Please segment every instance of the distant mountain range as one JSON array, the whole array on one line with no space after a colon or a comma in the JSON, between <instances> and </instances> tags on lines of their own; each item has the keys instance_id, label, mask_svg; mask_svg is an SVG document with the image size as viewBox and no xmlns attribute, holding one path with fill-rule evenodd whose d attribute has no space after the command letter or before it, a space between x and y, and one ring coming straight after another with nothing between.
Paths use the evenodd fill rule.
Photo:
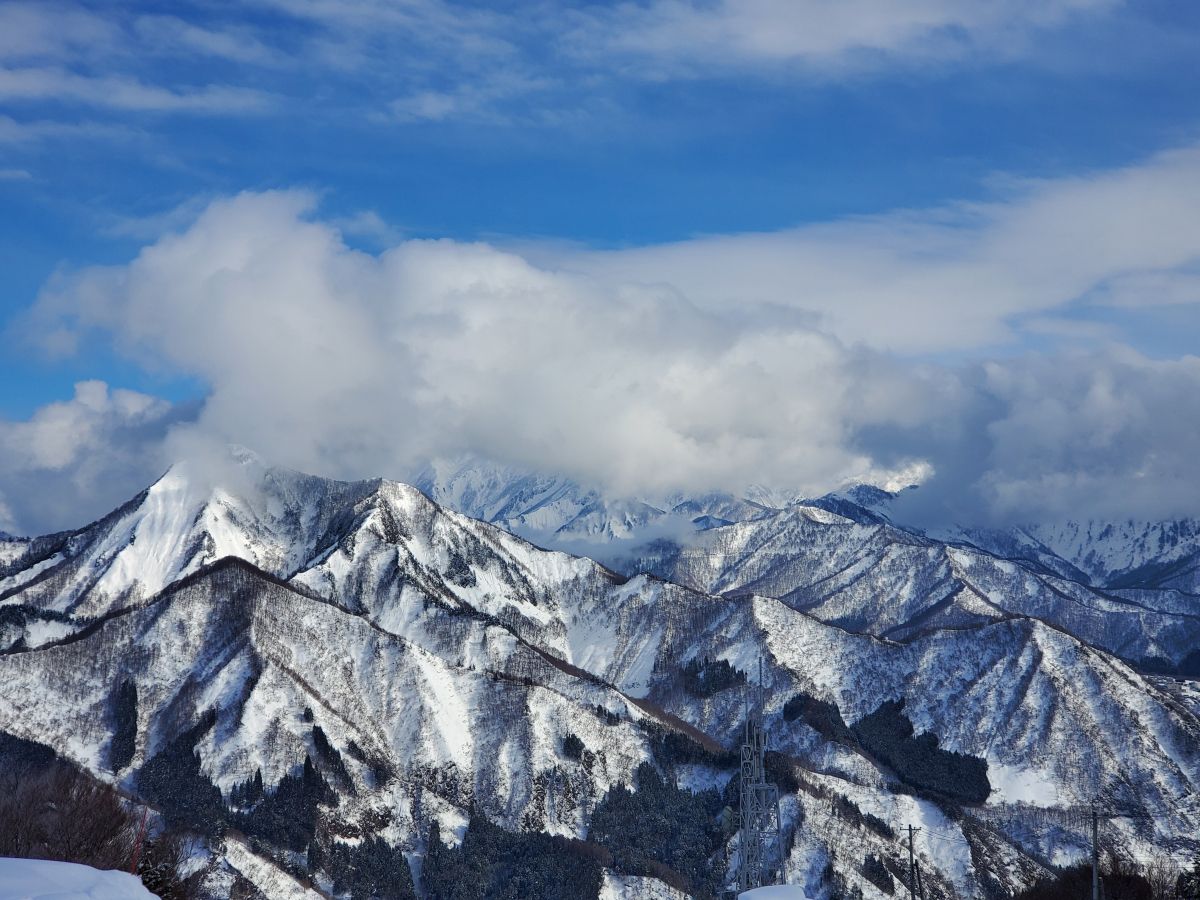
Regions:
<instances>
[{"instance_id":1,"label":"distant mountain range","mask_svg":"<svg viewBox=\"0 0 1200 900\"><path fill-rule=\"evenodd\" d=\"M270 898L338 894L337 871L373 835L405 854L419 884L444 858L429 847L430 824L455 844L474 815L515 833L598 839L603 898L704 896L736 843L725 826L747 697L762 659L773 777L782 785L788 877L821 897L838 888L884 898L878 863L900 875L900 828L920 825L917 847L931 897L999 897L1085 849L1087 835L1074 819L1052 815L1094 801L1151 817L1112 820L1105 838L1136 854L1193 852L1200 825L1200 692L1175 670L1194 666L1200 617L1196 594L1197 527L1194 522L923 533L890 520L890 495L864 487L806 501L770 493L614 502L563 479L518 475L472 462L431 468L411 486L382 480L337 482L273 467L243 453L214 470L186 461L105 518L71 533L0 541L0 731L53 750L208 835L207 880L215 896L235 884ZM655 778L662 805L711 788L705 843L633 861L592 819L631 815L613 788ZM528 543L519 534L610 547L605 563ZM953 775L970 759L987 762L982 801ZM299 797L282 827L282 797ZM936 735L934 752L910 733Z\"/></svg>"},{"instance_id":2,"label":"distant mountain range","mask_svg":"<svg viewBox=\"0 0 1200 900\"><path fill-rule=\"evenodd\" d=\"M896 495L865 484L813 499L759 489L746 497L718 494L650 500L610 500L564 479L544 479L473 460L426 469L415 484L445 505L550 546L590 553L625 574L645 572L709 593L750 592L777 598L824 621L880 636L902 638L927 630L1026 615L1040 618L1151 671L1200 675L1200 520L1038 523L1001 530L960 527L927 530L905 524L894 512Z\"/></svg>"}]
</instances>

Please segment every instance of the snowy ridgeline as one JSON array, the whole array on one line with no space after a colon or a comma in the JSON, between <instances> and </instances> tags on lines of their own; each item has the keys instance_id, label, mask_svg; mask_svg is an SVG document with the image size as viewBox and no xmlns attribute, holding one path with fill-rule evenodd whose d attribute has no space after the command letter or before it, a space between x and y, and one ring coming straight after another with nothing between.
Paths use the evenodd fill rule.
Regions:
<instances>
[{"instance_id":1,"label":"snowy ridgeline","mask_svg":"<svg viewBox=\"0 0 1200 900\"><path fill-rule=\"evenodd\" d=\"M729 803L748 674L765 662L766 721L789 843L787 877L822 898L839 882L877 900L896 879L899 829L917 824L916 852L932 888L962 898L1015 889L1086 851L1086 834L1078 827L1045 827L1044 808L1078 805L1096 796L1156 816L1154 831L1131 819L1110 823L1110 839L1144 856L1161 850L1186 859L1200 828L1197 698L1171 680L1150 680L1100 648L1120 645L1124 656L1178 658L1178 648L1200 639L1195 615L1156 608L1166 592L1129 604L1048 567L910 533L846 502L799 505L703 532L699 553L663 553L656 564L687 587L646 576L621 577L589 560L539 549L502 530L443 508L413 488L389 482L336 483L249 462L227 481L182 465L110 516L78 532L7 544L0 559L0 731L44 744L202 833L226 834L213 877L247 880L271 899L304 895L308 884L345 896L347 872L413 872L426 885L464 865L554 864L562 849L592 897L684 896L674 885L690 883L700 897L720 878L729 837L716 825ZM460 847L473 810L504 830L473 857ZM944 775L967 766L978 785L964 795ZM429 865L433 825L442 837Z\"/></svg>"},{"instance_id":2,"label":"snowy ridgeline","mask_svg":"<svg viewBox=\"0 0 1200 900\"><path fill-rule=\"evenodd\" d=\"M127 873L111 871L102 871L86 866L69 863L35 860L0 858L0 900L155 900L156 896L148 891L136 877Z\"/></svg>"},{"instance_id":3,"label":"snowy ridgeline","mask_svg":"<svg viewBox=\"0 0 1200 900\"><path fill-rule=\"evenodd\" d=\"M1100 589L1164 589L1200 593L1200 518L1163 521L1136 520L1047 522L997 529L945 526L928 531L909 526L905 501L910 491L890 492L864 483L810 499L794 490L774 490L755 485L739 495L715 493L636 498L607 496L564 478L534 474L470 456L434 463L417 474L413 483L441 505L530 537L535 543L613 560L629 556L631 549L655 539L713 550L710 542L698 539L696 534L732 524L759 523L753 530L762 537L772 534L790 509L822 510L858 524L887 526L949 544L969 544L1005 559L1016 559ZM763 546L773 555L803 555L802 546L768 540ZM737 561L731 556L718 564L724 568Z\"/></svg>"}]
</instances>

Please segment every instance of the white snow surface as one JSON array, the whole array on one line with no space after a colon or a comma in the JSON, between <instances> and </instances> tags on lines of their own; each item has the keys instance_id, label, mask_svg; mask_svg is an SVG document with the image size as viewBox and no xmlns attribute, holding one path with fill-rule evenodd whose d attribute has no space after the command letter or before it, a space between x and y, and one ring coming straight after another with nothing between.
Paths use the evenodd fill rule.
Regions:
<instances>
[{"instance_id":1,"label":"white snow surface","mask_svg":"<svg viewBox=\"0 0 1200 900\"><path fill-rule=\"evenodd\" d=\"M135 876L123 872L98 870L88 866L71 863L41 860L0 858L0 900L149 900L158 896L148 891Z\"/></svg>"},{"instance_id":2,"label":"white snow surface","mask_svg":"<svg viewBox=\"0 0 1200 900\"><path fill-rule=\"evenodd\" d=\"M810 900L809 895L803 888L797 885L774 885L765 886L738 894L738 900Z\"/></svg>"}]
</instances>

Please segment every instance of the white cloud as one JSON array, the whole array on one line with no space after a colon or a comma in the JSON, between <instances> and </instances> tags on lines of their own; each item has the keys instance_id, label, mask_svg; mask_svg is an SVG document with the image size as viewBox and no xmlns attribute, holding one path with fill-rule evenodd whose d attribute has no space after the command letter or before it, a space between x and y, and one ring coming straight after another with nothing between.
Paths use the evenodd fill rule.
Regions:
<instances>
[{"instance_id":1,"label":"white cloud","mask_svg":"<svg viewBox=\"0 0 1200 900\"><path fill-rule=\"evenodd\" d=\"M47 140L66 138L93 140L114 140L132 137L133 132L123 127L93 122L77 122L73 123L42 119L19 121L8 116L0 115L0 145L6 144L21 145Z\"/></svg>"},{"instance_id":2,"label":"white cloud","mask_svg":"<svg viewBox=\"0 0 1200 900\"><path fill-rule=\"evenodd\" d=\"M374 210L359 210L348 215L330 219L329 224L338 230L341 234L366 240L379 247L388 247L399 243L403 238L402 231L388 223Z\"/></svg>"},{"instance_id":3,"label":"white cloud","mask_svg":"<svg viewBox=\"0 0 1200 900\"><path fill-rule=\"evenodd\" d=\"M15 517L11 509L5 501L3 495L0 495L0 534L14 534L19 530L19 526Z\"/></svg>"},{"instance_id":4,"label":"white cloud","mask_svg":"<svg viewBox=\"0 0 1200 900\"><path fill-rule=\"evenodd\" d=\"M1000 517L1027 521L1086 513L1110 518L1153 517L1199 513L1196 460L1200 458L1200 356L1167 361L1149 360L1127 350L1113 349L1101 353L1072 354L1062 358L1038 357L986 366L986 392L1003 405L1004 413L987 426L992 451L978 485L984 503Z\"/></svg>"},{"instance_id":5,"label":"white cloud","mask_svg":"<svg viewBox=\"0 0 1200 900\"><path fill-rule=\"evenodd\" d=\"M602 254L551 249L534 257L554 265L586 273L610 283L629 282L671 285L708 310L769 304L812 314L819 326L844 340L901 352L953 351L1012 340L1022 318L1090 299L1090 294L1121 285L1121 303L1138 306L1174 302L1188 287L1180 270L1200 264L1200 146L1189 146L1122 169L1073 178L1020 185L1006 198L990 203L887 214L814 225L783 232L710 237Z\"/></svg>"},{"instance_id":6,"label":"white cloud","mask_svg":"<svg viewBox=\"0 0 1200 900\"><path fill-rule=\"evenodd\" d=\"M1107 306L1126 308L1137 308L1149 305L1185 305L1200 304L1200 271L1194 266L1123 274L1099 286L1090 299L1095 303Z\"/></svg>"},{"instance_id":7,"label":"white cloud","mask_svg":"<svg viewBox=\"0 0 1200 900\"><path fill-rule=\"evenodd\" d=\"M142 14L116 4L92 8L76 3L0 3L0 100L55 100L126 112L242 114L280 105L281 99L262 89L264 82L326 110L390 122L422 123L471 120L508 124L562 124L599 111L611 115L621 108L619 85L699 76L838 79L900 66L961 64L1047 55L1035 37L1063 33L1078 20L1098 18L1119 0L1050 0L1034 4L1013 0L671 0L578 5L550 0L520 5L492 5L441 0L258 0L257 5L217 4L198 17L182 6L168 14Z\"/></svg>"},{"instance_id":8,"label":"white cloud","mask_svg":"<svg viewBox=\"0 0 1200 900\"><path fill-rule=\"evenodd\" d=\"M162 467L162 443L169 426L188 413L162 400L129 390L112 390L102 381L88 381L77 384L72 400L44 405L28 421L0 421L0 510L0 531L34 533L83 524L139 491Z\"/></svg>"},{"instance_id":9,"label":"white cloud","mask_svg":"<svg viewBox=\"0 0 1200 900\"><path fill-rule=\"evenodd\" d=\"M105 233L116 236L151 242L168 233L182 231L193 223L215 198L211 195L196 194L191 196L172 206L142 215L110 215L103 227Z\"/></svg>"},{"instance_id":10,"label":"white cloud","mask_svg":"<svg viewBox=\"0 0 1200 900\"><path fill-rule=\"evenodd\" d=\"M404 471L434 454L470 451L562 471L621 490L647 490L745 479L816 485L862 471L871 461L846 448L849 424L839 409L851 405L874 420L905 422L912 413L901 405L920 393L884 360L870 360L813 331L701 311L673 291L600 288L590 281L542 269L486 245L409 241L377 257L348 250L333 227L304 218L313 199L300 193L243 196L213 204L186 233L164 237L125 268L89 271L43 294L35 330L57 342L93 328L105 329L134 358L203 379L212 389L193 429L204 436L244 443L272 458L308 470L345 475Z\"/></svg>"},{"instance_id":11,"label":"white cloud","mask_svg":"<svg viewBox=\"0 0 1200 900\"><path fill-rule=\"evenodd\" d=\"M572 476L622 494L743 487L754 482L821 492L852 476L893 483L906 472L934 472L922 501L957 501L957 510L1001 517L1119 509L1178 512L1187 502L1188 462L1200 453L1195 429L1200 366L1194 358L1154 362L1116 344L1114 326L1087 318L1095 289L1137 275L1148 304L1160 303L1151 275L1189 270L1199 255L1197 151L1189 148L1119 171L1031 186L988 205L852 220L773 235L745 235L611 253L529 247L522 253L451 241L403 241L377 255L348 248L337 222L315 219L315 196L300 192L246 194L210 203L189 226L159 237L126 266L86 270L48 285L31 316L30 334L57 353L98 335L144 366L198 379L210 390L195 418L174 428L163 452L170 457L227 440L252 447L274 461L335 477L404 476L432 456L472 452L504 462ZM1028 358L1014 341L999 362L986 362L994 343L1016 335L1026 322L1044 343L1064 334L1078 350ZM40 423L38 460L56 460L53 415ZM85 391L71 409L95 407Z\"/></svg>"},{"instance_id":12,"label":"white cloud","mask_svg":"<svg viewBox=\"0 0 1200 900\"><path fill-rule=\"evenodd\" d=\"M175 53L215 58L235 63L273 67L283 65L288 61L285 56L259 39L248 26L240 26L214 29L200 26L175 16L155 15L138 17L132 25L142 47L158 53Z\"/></svg>"}]
</instances>

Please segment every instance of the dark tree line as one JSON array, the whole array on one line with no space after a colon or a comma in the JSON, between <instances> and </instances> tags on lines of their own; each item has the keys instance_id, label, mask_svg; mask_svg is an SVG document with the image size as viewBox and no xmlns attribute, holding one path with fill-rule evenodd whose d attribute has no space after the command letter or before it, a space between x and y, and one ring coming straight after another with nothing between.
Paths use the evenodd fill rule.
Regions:
<instances>
[{"instance_id":1,"label":"dark tree line","mask_svg":"<svg viewBox=\"0 0 1200 900\"><path fill-rule=\"evenodd\" d=\"M234 785L230 792L229 805L236 810L248 810L265 797L265 790L260 768L256 770L255 775Z\"/></svg>"},{"instance_id":2,"label":"dark tree line","mask_svg":"<svg viewBox=\"0 0 1200 900\"><path fill-rule=\"evenodd\" d=\"M351 788L352 784L346 765L340 753L331 743L320 726L314 724L312 728L312 737L317 756L324 768L340 781L347 789Z\"/></svg>"},{"instance_id":3,"label":"dark tree line","mask_svg":"<svg viewBox=\"0 0 1200 900\"><path fill-rule=\"evenodd\" d=\"M727 837L717 817L726 803L715 789L694 794L666 782L650 764L642 763L636 771L636 791L619 785L611 789L594 811L589 828L589 840L602 845L612 853L615 868L622 873L657 877L700 898L715 896L719 889L724 867L714 863L714 857Z\"/></svg>"},{"instance_id":4,"label":"dark tree line","mask_svg":"<svg viewBox=\"0 0 1200 900\"><path fill-rule=\"evenodd\" d=\"M1065 869L1053 876L1042 880L1015 895L1014 900L1069 900L1073 898L1090 898L1092 889L1092 869L1090 864L1082 863ZM1109 865L1103 876L1103 896L1108 900L1158 900L1150 883L1142 874L1127 866L1118 865L1115 870Z\"/></svg>"},{"instance_id":5,"label":"dark tree line","mask_svg":"<svg viewBox=\"0 0 1200 900\"><path fill-rule=\"evenodd\" d=\"M135 753L138 721L138 699L136 686L131 680L126 680L121 683L116 696L114 707L114 733L110 746L110 768L115 773L120 772L129 765Z\"/></svg>"},{"instance_id":6,"label":"dark tree line","mask_svg":"<svg viewBox=\"0 0 1200 900\"><path fill-rule=\"evenodd\" d=\"M816 698L804 692L799 692L785 703L783 710L783 718L789 722L800 719L828 740L851 745L855 743L852 731L845 723L839 708L836 704Z\"/></svg>"},{"instance_id":7,"label":"dark tree line","mask_svg":"<svg viewBox=\"0 0 1200 900\"><path fill-rule=\"evenodd\" d=\"M286 776L257 802L249 812L230 814L231 821L247 834L271 845L299 852L305 852L316 836L319 805L336 805L337 795L329 786L310 758L306 755L300 771Z\"/></svg>"},{"instance_id":8,"label":"dark tree line","mask_svg":"<svg viewBox=\"0 0 1200 900\"><path fill-rule=\"evenodd\" d=\"M711 660L706 657L702 659L693 659L686 664L681 671L681 677L684 688L695 697L704 698L712 696L719 692L744 684L746 680L745 673L735 668L726 660Z\"/></svg>"},{"instance_id":9,"label":"dark tree line","mask_svg":"<svg viewBox=\"0 0 1200 900\"><path fill-rule=\"evenodd\" d=\"M611 861L607 851L591 843L547 835L541 832L513 833L496 826L482 815L473 813L461 844L454 849L443 845L436 820L431 824L426 858L423 867L422 885L430 900L596 900L602 883L602 868Z\"/></svg>"},{"instance_id":10,"label":"dark tree line","mask_svg":"<svg viewBox=\"0 0 1200 900\"><path fill-rule=\"evenodd\" d=\"M220 791L201 770L200 759L195 749L197 742L216 724L216 711L208 710L198 723L178 736L147 761L139 773L137 783L144 796L159 809L168 820L182 827L191 828L209 836L217 836L223 833L226 825L227 813Z\"/></svg>"},{"instance_id":11,"label":"dark tree line","mask_svg":"<svg viewBox=\"0 0 1200 900\"><path fill-rule=\"evenodd\" d=\"M862 870L865 878L886 894L893 895L895 888L895 882L892 874L881 859L877 856L869 854L865 857Z\"/></svg>"},{"instance_id":12,"label":"dark tree line","mask_svg":"<svg viewBox=\"0 0 1200 900\"><path fill-rule=\"evenodd\" d=\"M885 821L869 813L863 812L853 801L841 794L834 794L831 803L831 809L834 815L843 820L848 822L856 828L864 827L889 840L896 838L895 830Z\"/></svg>"},{"instance_id":13,"label":"dark tree line","mask_svg":"<svg viewBox=\"0 0 1200 900\"><path fill-rule=\"evenodd\" d=\"M720 769L735 769L739 763L738 752L731 750L709 750L686 734L653 722L643 722L641 727L648 739L652 755L662 768L667 769L684 764L694 764L705 765Z\"/></svg>"},{"instance_id":14,"label":"dark tree line","mask_svg":"<svg viewBox=\"0 0 1200 900\"><path fill-rule=\"evenodd\" d=\"M583 742L579 737L572 733L567 733L562 740L562 751L564 756L569 759L577 760L581 760L586 747Z\"/></svg>"},{"instance_id":15,"label":"dark tree line","mask_svg":"<svg viewBox=\"0 0 1200 900\"><path fill-rule=\"evenodd\" d=\"M334 893L349 893L351 900L417 900L410 867L401 849L389 845L379 837L369 836L354 846L336 841L325 851L316 843L310 844L308 863L310 872L323 870L332 874Z\"/></svg>"},{"instance_id":16,"label":"dark tree line","mask_svg":"<svg viewBox=\"0 0 1200 900\"><path fill-rule=\"evenodd\" d=\"M900 700L885 702L874 712L865 717L854 726L854 732L864 747L894 770L902 781L917 791L958 802L978 804L985 802L991 791L986 760L941 749L936 735L930 732L915 735L912 723L903 712L904 702Z\"/></svg>"}]
</instances>

